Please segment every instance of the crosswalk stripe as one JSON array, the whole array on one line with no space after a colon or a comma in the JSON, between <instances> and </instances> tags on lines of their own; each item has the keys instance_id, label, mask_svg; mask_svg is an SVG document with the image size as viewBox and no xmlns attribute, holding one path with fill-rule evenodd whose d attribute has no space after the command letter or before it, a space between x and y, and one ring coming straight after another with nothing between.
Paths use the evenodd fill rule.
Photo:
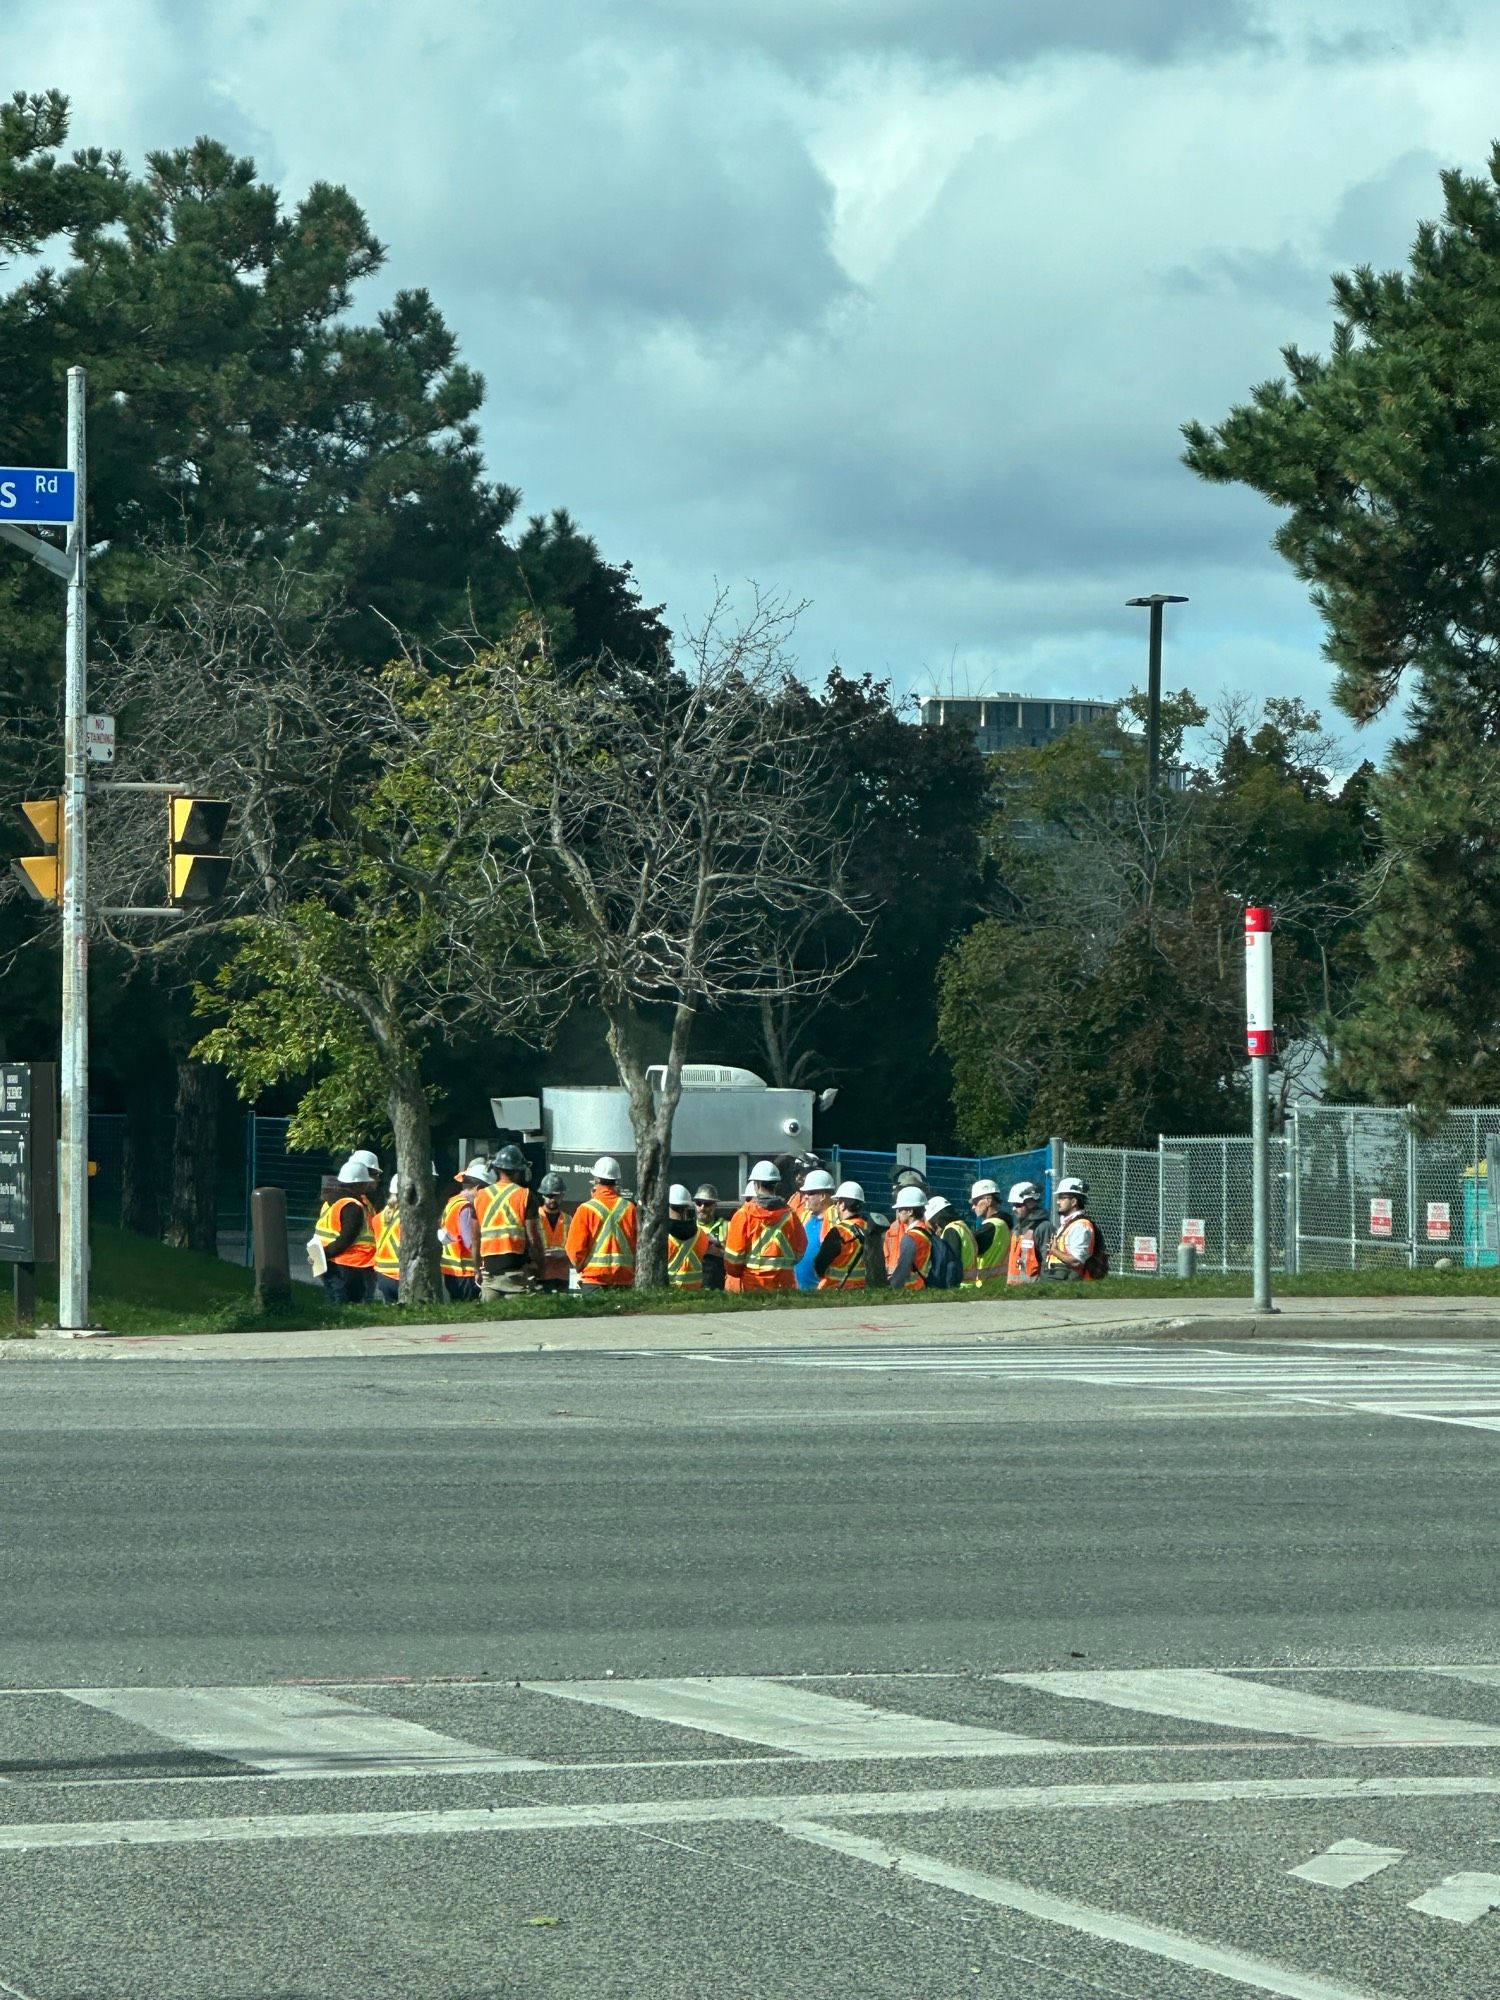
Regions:
<instances>
[{"instance_id":1,"label":"crosswalk stripe","mask_svg":"<svg viewBox=\"0 0 1500 2000\"><path fill-rule=\"evenodd\" d=\"M1286 1871L1291 1876L1322 1887L1346 1889L1371 1878L1404 1858L1406 1850L1383 1847L1353 1839L1336 1842L1322 1853Z\"/></svg>"},{"instance_id":2,"label":"crosswalk stripe","mask_svg":"<svg viewBox=\"0 0 1500 2000\"><path fill-rule=\"evenodd\" d=\"M1286 2000L1381 2000L1367 1989L1351 1987L1133 1918L1035 1889L1019 1881L982 1873L932 1856L814 1821L786 1823L783 1829L790 1837L975 1900L1108 1942Z\"/></svg>"},{"instance_id":3,"label":"crosswalk stripe","mask_svg":"<svg viewBox=\"0 0 1500 2000\"><path fill-rule=\"evenodd\" d=\"M878 1709L862 1702L758 1677L718 1676L704 1679L525 1683L533 1691L820 1760L1065 1755L1072 1746L997 1730Z\"/></svg>"},{"instance_id":4,"label":"crosswalk stripe","mask_svg":"<svg viewBox=\"0 0 1500 2000\"><path fill-rule=\"evenodd\" d=\"M535 1770L546 1766L458 1741L403 1719L379 1715L314 1689L217 1687L192 1689L68 1689L70 1699L120 1718L192 1750L281 1776L447 1775Z\"/></svg>"},{"instance_id":5,"label":"crosswalk stripe","mask_svg":"<svg viewBox=\"0 0 1500 2000\"><path fill-rule=\"evenodd\" d=\"M1467 1721L1377 1707L1276 1687L1206 1670L1177 1669L1137 1671L1064 1671L1002 1674L999 1679L1051 1694L1129 1710L1275 1735L1279 1734L1343 1745L1410 1744L1500 1746L1500 1728Z\"/></svg>"}]
</instances>

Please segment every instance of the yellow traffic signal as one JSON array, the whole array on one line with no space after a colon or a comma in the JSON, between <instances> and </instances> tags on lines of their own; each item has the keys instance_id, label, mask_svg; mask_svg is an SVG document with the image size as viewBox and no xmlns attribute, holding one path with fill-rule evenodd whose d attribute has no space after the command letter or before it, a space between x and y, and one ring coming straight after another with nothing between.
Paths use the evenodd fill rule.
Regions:
<instances>
[{"instance_id":1,"label":"yellow traffic signal","mask_svg":"<svg viewBox=\"0 0 1500 2000\"><path fill-rule=\"evenodd\" d=\"M21 802L21 811L27 824L27 836L34 853L17 858L12 864L14 871L38 901L60 906L65 870L64 840L65 810L62 797L55 797Z\"/></svg>"},{"instance_id":2,"label":"yellow traffic signal","mask_svg":"<svg viewBox=\"0 0 1500 2000\"><path fill-rule=\"evenodd\" d=\"M221 850L231 811L230 802L174 794L169 797L168 902L175 907L206 904L224 894L232 862Z\"/></svg>"}]
</instances>

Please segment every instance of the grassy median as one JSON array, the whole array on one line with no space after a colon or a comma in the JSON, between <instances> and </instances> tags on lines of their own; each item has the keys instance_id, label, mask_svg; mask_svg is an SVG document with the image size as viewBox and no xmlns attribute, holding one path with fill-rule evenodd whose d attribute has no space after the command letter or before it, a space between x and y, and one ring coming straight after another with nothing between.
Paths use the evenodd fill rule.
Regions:
<instances>
[{"instance_id":1,"label":"grassy median","mask_svg":"<svg viewBox=\"0 0 1500 2000\"><path fill-rule=\"evenodd\" d=\"M449 1305L404 1309L370 1306L329 1314L319 1286L296 1284L292 1307L272 1316L257 1308L250 1271L214 1258L172 1249L100 1224L93 1232L92 1308L96 1324L120 1334L313 1329L329 1325L390 1325L398 1312L425 1323L625 1317L644 1312L822 1312L874 1307L890 1296L882 1291L738 1296L646 1290L611 1293L528 1296L520 1303ZM1443 1297L1500 1296L1500 1269L1413 1270L1393 1264L1376 1268L1274 1276L1273 1288L1281 1296ZM1250 1298L1246 1275L1209 1273L1194 1279L1117 1277L1090 1288L1090 1296L1139 1304L1147 1299L1173 1309L1205 1298ZM43 1325L56 1314L56 1271L38 1273L38 1319ZM902 1295L902 1303L938 1312L953 1301L974 1301L973 1292ZM9 1289L0 1297L0 1339L30 1333L16 1327ZM1001 1287L989 1291L986 1299L1000 1305L1036 1299L1030 1289Z\"/></svg>"}]
</instances>

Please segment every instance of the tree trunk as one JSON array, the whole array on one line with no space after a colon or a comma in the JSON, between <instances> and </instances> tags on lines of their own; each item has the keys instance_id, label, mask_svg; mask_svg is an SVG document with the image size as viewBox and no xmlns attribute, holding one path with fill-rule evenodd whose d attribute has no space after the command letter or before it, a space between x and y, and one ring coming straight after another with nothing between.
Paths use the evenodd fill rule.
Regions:
<instances>
[{"instance_id":1,"label":"tree trunk","mask_svg":"<svg viewBox=\"0 0 1500 2000\"><path fill-rule=\"evenodd\" d=\"M394 1064L390 1074L387 1103L396 1148L396 1168L400 1194L401 1236L400 1300L404 1304L431 1305L443 1301L437 1234L438 1212L432 1169L432 1143L429 1105L415 1063Z\"/></svg>"},{"instance_id":2,"label":"tree trunk","mask_svg":"<svg viewBox=\"0 0 1500 2000\"><path fill-rule=\"evenodd\" d=\"M134 1074L127 1086L122 1157L121 1226L128 1231L157 1240L162 1238L167 1210L167 1195L172 1173L172 1156L161 1065L153 1061Z\"/></svg>"},{"instance_id":3,"label":"tree trunk","mask_svg":"<svg viewBox=\"0 0 1500 2000\"><path fill-rule=\"evenodd\" d=\"M173 1147L172 1199L165 1239L170 1246L214 1255L217 1251L217 1202L218 1074L208 1066L184 1057L178 1062Z\"/></svg>"},{"instance_id":4,"label":"tree trunk","mask_svg":"<svg viewBox=\"0 0 1500 2000\"><path fill-rule=\"evenodd\" d=\"M680 1003L676 1011L662 1092L659 1099L649 1083L642 1025L634 1009L607 1010L609 1045L622 1086L627 1091L636 1156L638 1229L636 1284L640 1287L664 1287L667 1282L667 1216L673 1122L681 1093L681 1076L694 1012Z\"/></svg>"}]
</instances>

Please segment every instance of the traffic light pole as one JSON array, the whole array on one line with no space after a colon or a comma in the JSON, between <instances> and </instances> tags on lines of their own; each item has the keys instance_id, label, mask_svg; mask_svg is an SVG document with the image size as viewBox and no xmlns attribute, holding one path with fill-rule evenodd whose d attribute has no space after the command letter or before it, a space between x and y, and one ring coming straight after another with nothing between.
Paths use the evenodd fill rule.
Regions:
<instances>
[{"instance_id":1,"label":"traffic light pole","mask_svg":"<svg viewBox=\"0 0 1500 2000\"><path fill-rule=\"evenodd\" d=\"M85 370L73 366L67 376L67 465L76 477L76 508L66 541L67 563L64 755L64 874L62 888L62 966L60 1108L59 1328L79 1332L89 1326L88 1081L87 780L87 535Z\"/></svg>"}]
</instances>

